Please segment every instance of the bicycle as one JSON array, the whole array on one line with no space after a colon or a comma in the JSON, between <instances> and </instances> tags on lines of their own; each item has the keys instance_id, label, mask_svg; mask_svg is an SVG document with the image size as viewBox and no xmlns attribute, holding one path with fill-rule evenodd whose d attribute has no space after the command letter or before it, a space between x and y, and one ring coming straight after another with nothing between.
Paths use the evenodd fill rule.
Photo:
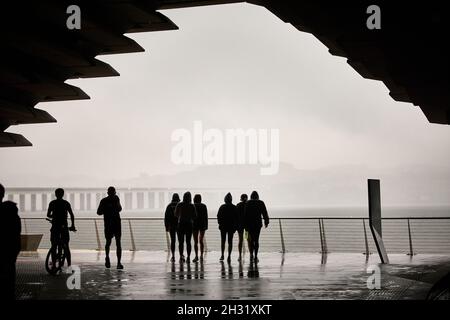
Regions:
<instances>
[{"instance_id":1,"label":"bicycle","mask_svg":"<svg viewBox=\"0 0 450 320\"><path fill-rule=\"evenodd\" d=\"M45 267L47 272L51 275L55 275L62 270L63 265L64 266L66 258L66 252L65 254L64 244L61 237L59 237L58 242L55 246L56 246L55 259L55 265L53 265L52 253L52 249L54 248L54 245L52 245L47 254L45 262ZM74 228L76 227L71 227L70 226L69 231L74 232L78 231ZM52 223L52 219L48 218L45 219L49 222Z\"/></svg>"}]
</instances>

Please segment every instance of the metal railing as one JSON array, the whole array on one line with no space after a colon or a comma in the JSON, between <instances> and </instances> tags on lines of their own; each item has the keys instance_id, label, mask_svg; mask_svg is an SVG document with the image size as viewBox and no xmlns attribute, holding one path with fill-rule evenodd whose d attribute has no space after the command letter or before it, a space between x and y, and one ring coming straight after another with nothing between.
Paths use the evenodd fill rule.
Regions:
<instances>
[{"instance_id":1,"label":"metal railing","mask_svg":"<svg viewBox=\"0 0 450 320\"><path fill-rule=\"evenodd\" d=\"M284 252L317 252L321 253L340 252L357 252L368 255L376 252L376 248L370 231L368 218L342 217L312 217L310 218L272 218L269 227L261 232L260 245L260 251ZM383 237L386 248L389 253L403 253L411 255L419 253L431 253L450 254L450 217L407 217L405 218L383 218ZM169 250L169 239L164 227L164 220L160 218L122 218L122 245L125 250ZM103 250L104 243L102 218L76 218L78 233L71 233L71 248ZM43 218L31 217L22 219L22 229L25 234L43 233L43 237L40 248L49 248L50 224ZM207 247L208 251L215 251L220 249L220 235L217 224L216 219L209 219L209 228L206 233ZM238 236L235 236L236 248Z\"/></svg>"}]
</instances>

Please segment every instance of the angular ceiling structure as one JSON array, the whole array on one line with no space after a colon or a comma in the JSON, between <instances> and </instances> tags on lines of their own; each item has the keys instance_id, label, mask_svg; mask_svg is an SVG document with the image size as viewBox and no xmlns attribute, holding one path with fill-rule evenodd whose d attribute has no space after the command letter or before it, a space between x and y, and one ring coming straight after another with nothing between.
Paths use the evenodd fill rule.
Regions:
<instances>
[{"instance_id":1,"label":"angular ceiling structure","mask_svg":"<svg viewBox=\"0 0 450 320\"><path fill-rule=\"evenodd\" d=\"M57 122L50 114L36 107L39 102L90 99L80 88L64 83L68 79L119 76L111 66L97 59L98 55L131 53L144 51L140 44L123 35L127 33L161 31L179 29L172 21L157 10L165 9L242 2L238 1L128 0L111 0L59 1L45 0L35 1L7 0L1 5L0 18L1 29L0 50L0 147L27 146L32 145L25 137L4 131L11 126L23 124ZM449 53L446 47L450 27L446 20L444 4L429 2L425 5L412 2L405 4L394 1L378 2L381 12L381 30L369 30L366 25L368 7L373 2L363 1L358 2L305 0L288 1L276 0L256 0L247 2L265 7L285 22L291 24L299 30L311 33L327 46L331 54L347 58L349 64L364 78L382 81L389 90L389 94L394 100L411 103L421 108L430 123L450 124L450 64ZM81 30L69 30L66 25L68 5L80 5L82 26Z\"/></svg>"}]
</instances>

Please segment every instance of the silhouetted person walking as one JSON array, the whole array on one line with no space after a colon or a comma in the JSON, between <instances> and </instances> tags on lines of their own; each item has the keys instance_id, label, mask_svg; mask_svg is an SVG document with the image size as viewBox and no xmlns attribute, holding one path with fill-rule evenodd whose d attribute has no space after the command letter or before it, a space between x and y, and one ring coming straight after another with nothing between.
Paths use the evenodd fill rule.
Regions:
<instances>
[{"instance_id":1,"label":"silhouetted person walking","mask_svg":"<svg viewBox=\"0 0 450 320\"><path fill-rule=\"evenodd\" d=\"M63 199L64 193L64 189L59 188L55 190L56 199L51 201L49 204L46 217L51 218L52 227L51 228L51 249L52 267L56 269L55 259L56 261L56 255L58 248L58 244L61 243L63 247L67 261L68 266L71 267L71 254L69 245L70 239L69 231L76 231L75 226L74 215L70 203ZM70 214L71 226L69 229L67 219Z\"/></svg>"},{"instance_id":2,"label":"silhouetted person walking","mask_svg":"<svg viewBox=\"0 0 450 320\"><path fill-rule=\"evenodd\" d=\"M0 217L1 221L0 226L0 242L4 249L2 251L0 255L0 297L1 301L8 300L15 300L16 267L16 262L21 246L21 221L18 212L17 206L14 202L8 201L3 202L5 191L4 187L0 184Z\"/></svg>"},{"instance_id":3,"label":"silhouetted person walking","mask_svg":"<svg viewBox=\"0 0 450 320\"><path fill-rule=\"evenodd\" d=\"M248 195L246 194L242 194L240 198L240 202L236 205L237 211L237 229L239 240L238 244L239 256L238 261L242 261L242 251L243 247L244 231L245 228L244 223L245 209L245 205L248 199Z\"/></svg>"},{"instance_id":4,"label":"silhouetted person walking","mask_svg":"<svg viewBox=\"0 0 450 320\"><path fill-rule=\"evenodd\" d=\"M224 260L225 243L228 236L228 256L227 261L231 263L231 257L233 242L233 236L237 226L237 211L236 207L232 202L232 195L228 192L224 199L225 204L221 205L218 211L217 218L221 235L221 254L220 261Z\"/></svg>"},{"instance_id":5,"label":"silhouetted person walking","mask_svg":"<svg viewBox=\"0 0 450 320\"><path fill-rule=\"evenodd\" d=\"M184 258L183 254L184 248L184 241L186 241L187 255L187 262L190 263L191 245L191 241L193 230L193 224L195 219L197 215L195 207L192 203L192 198L190 192L186 192L183 196L183 201L179 203L176 207L175 211L175 215L178 220L177 232L178 236L179 246L180 262L184 262Z\"/></svg>"},{"instance_id":6,"label":"silhouetted person walking","mask_svg":"<svg viewBox=\"0 0 450 320\"><path fill-rule=\"evenodd\" d=\"M174 262L175 260L175 255L176 237L178 221L177 217L175 215L175 209L180 200L178 193L174 193L172 197L172 201L166 207L164 220L165 224L166 232L168 232L170 236L170 247L172 256L170 261Z\"/></svg>"},{"instance_id":7,"label":"silhouetted person walking","mask_svg":"<svg viewBox=\"0 0 450 320\"><path fill-rule=\"evenodd\" d=\"M117 265L117 269L123 269L123 265L121 263L122 250L121 245L121 222L120 213L122 210L119 197L116 195L116 191L114 187L109 187L107 192L108 196L102 199L100 202L97 212L98 215L103 215L104 219L104 232L106 240L105 249L106 258L105 259L105 267L110 269L110 259L109 255L112 238L115 238L116 243Z\"/></svg>"},{"instance_id":8,"label":"silhouetted person walking","mask_svg":"<svg viewBox=\"0 0 450 320\"><path fill-rule=\"evenodd\" d=\"M194 205L196 209L197 216L194 222L193 233L194 239L194 243L195 257L193 262L197 262L199 260L198 255L198 245L200 242L200 260L203 261L204 249L204 239L205 233L208 228L208 214L206 205L202 203L202 199L200 194L196 194L194 197Z\"/></svg>"},{"instance_id":9,"label":"silhouetted person walking","mask_svg":"<svg viewBox=\"0 0 450 320\"><path fill-rule=\"evenodd\" d=\"M245 214L244 218L245 228L248 233L248 240L250 255L250 260L253 261L258 262L259 238L261 229L263 224L262 222L263 218L266 229L269 223L269 218L266 207L263 201L259 200L259 195L255 190L251 194L250 199L246 202L245 209Z\"/></svg>"}]
</instances>

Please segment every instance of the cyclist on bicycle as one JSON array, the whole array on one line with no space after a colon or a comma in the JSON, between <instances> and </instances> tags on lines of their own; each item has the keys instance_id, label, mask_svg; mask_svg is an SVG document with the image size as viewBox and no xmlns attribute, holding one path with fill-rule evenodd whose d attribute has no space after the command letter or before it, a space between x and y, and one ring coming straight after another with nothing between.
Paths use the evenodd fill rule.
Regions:
<instances>
[{"instance_id":1,"label":"cyclist on bicycle","mask_svg":"<svg viewBox=\"0 0 450 320\"><path fill-rule=\"evenodd\" d=\"M51 236L51 243L52 266L55 267L56 251L59 243L61 243L63 247L67 261L68 266L71 267L71 255L69 247L70 236L69 235L69 231L76 231L74 223L74 215L71 206L69 202L63 199L64 194L64 190L61 188L57 188L55 192L56 199L51 201L49 205L47 213L47 217L52 219ZM70 215L71 223L71 227L68 229L68 214Z\"/></svg>"}]
</instances>

